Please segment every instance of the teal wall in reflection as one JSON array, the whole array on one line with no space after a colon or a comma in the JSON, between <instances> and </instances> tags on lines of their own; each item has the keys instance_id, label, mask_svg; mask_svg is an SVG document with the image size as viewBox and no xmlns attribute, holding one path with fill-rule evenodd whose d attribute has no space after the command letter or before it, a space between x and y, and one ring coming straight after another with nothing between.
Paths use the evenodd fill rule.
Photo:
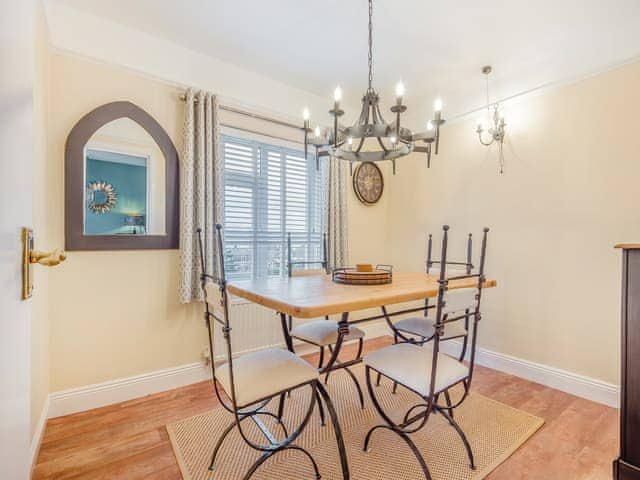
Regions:
<instances>
[{"instance_id":1,"label":"teal wall in reflection","mask_svg":"<svg viewBox=\"0 0 640 480\"><path fill-rule=\"evenodd\" d=\"M85 205L85 235L111 234L129 234L133 233L133 227L124 225L126 216L132 214L143 214L146 222L147 214L146 208L147 200L147 167L121 163L105 161L92 158L88 156L86 160L86 185L93 181L101 180L112 184L116 191L117 198L115 207L109 213L97 214L88 208L88 201ZM141 234L139 226L136 230Z\"/></svg>"}]
</instances>

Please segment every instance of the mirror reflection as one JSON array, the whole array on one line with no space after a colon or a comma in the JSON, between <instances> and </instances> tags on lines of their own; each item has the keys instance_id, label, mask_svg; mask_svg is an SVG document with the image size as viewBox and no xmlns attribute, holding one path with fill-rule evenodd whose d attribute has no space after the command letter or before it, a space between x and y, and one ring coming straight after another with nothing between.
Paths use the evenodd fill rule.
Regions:
<instances>
[{"instance_id":1,"label":"mirror reflection","mask_svg":"<svg viewBox=\"0 0 640 480\"><path fill-rule=\"evenodd\" d=\"M157 144L144 128L130 118L121 118L106 124L94 133L84 150L84 235L165 235L165 158Z\"/></svg>"}]
</instances>

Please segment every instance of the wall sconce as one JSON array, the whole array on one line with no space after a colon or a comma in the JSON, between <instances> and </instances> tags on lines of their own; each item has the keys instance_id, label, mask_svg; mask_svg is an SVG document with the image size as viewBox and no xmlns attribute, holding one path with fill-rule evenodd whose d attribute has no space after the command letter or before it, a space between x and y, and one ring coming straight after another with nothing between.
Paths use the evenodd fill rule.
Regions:
<instances>
[{"instance_id":1,"label":"wall sconce","mask_svg":"<svg viewBox=\"0 0 640 480\"><path fill-rule=\"evenodd\" d=\"M492 66L484 66L481 71L485 75L486 85L486 103L488 120L490 125L488 129L488 138L482 134L485 132L482 119L478 122L476 130L480 143L485 146L491 146L495 141L499 146L500 174L504 173L504 163L503 144L506 132L505 131L506 124L503 115L500 111L499 103L490 104L489 95L489 75L492 71Z\"/></svg>"}]
</instances>

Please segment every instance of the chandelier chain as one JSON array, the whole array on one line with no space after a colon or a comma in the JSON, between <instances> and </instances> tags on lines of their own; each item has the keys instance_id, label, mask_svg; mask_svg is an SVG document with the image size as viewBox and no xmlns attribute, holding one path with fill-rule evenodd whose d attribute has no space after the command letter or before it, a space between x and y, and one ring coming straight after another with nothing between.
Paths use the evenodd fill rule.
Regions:
<instances>
[{"instance_id":1,"label":"chandelier chain","mask_svg":"<svg viewBox=\"0 0 640 480\"><path fill-rule=\"evenodd\" d=\"M373 42L373 33L372 35L373 27L372 19L373 11L373 0L369 0L369 13L368 11L369 19L368 30L369 34L368 41L368 90L371 91L372 89L372 85L373 75L372 71L373 65L372 46Z\"/></svg>"},{"instance_id":2,"label":"chandelier chain","mask_svg":"<svg viewBox=\"0 0 640 480\"><path fill-rule=\"evenodd\" d=\"M487 110L488 112L490 107L489 100L489 81L488 74L485 75L486 93L486 100Z\"/></svg>"}]
</instances>

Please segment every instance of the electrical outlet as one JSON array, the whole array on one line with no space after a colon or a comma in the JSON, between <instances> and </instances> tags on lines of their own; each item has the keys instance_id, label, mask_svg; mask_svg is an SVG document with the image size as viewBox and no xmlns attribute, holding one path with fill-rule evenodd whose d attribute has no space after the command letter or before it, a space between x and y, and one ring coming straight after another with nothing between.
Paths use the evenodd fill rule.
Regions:
<instances>
[{"instance_id":1,"label":"electrical outlet","mask_svg":"<svg viewBox=\"0 0 640 480\"><path fill-rule=\"evenodd\" d=\"M204 348L201 355L204 361L205 365L209 365L211 360L211 356L209 347L208 346Z\"/></svg>"}]
</instances>

